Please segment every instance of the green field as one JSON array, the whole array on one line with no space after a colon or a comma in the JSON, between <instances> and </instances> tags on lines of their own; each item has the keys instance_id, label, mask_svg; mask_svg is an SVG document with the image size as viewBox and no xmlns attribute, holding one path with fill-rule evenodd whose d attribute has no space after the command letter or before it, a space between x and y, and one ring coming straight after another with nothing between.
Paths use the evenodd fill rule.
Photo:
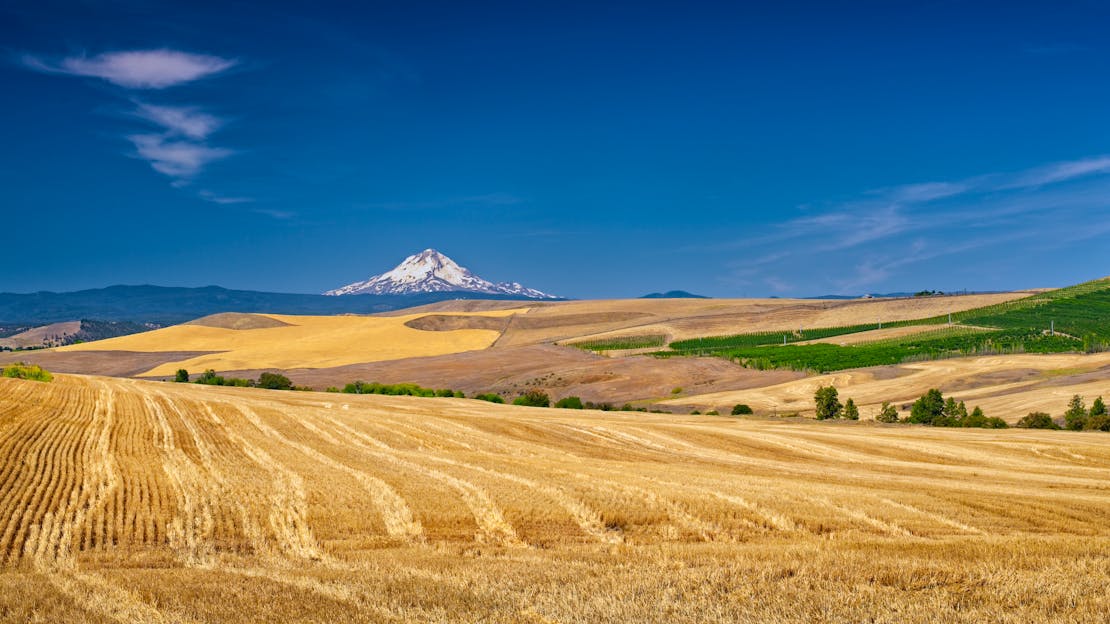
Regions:
<instances>
[{"instance_id":1,"label":"green field","mask_svg":"<svg viewBox=\"0 0 1110 624\"><path fill-rule=\"evenodd\" d=\"M657 357L690 356L714 356L726 358L748 367L760 369L786 369L820 372L959 356L1020 353L1093 352L1110 349L1110 280L1102 279L1010 302L953 314L950 322L949 315L883 324L883 328L912 325L938 325L938 329L907 336L845 346L830 344L791 344L878 329L876 324L806 329L790 332L766 332L694 339L671 343L668 350L655 353Z\"/></svg>"}]
</instances>

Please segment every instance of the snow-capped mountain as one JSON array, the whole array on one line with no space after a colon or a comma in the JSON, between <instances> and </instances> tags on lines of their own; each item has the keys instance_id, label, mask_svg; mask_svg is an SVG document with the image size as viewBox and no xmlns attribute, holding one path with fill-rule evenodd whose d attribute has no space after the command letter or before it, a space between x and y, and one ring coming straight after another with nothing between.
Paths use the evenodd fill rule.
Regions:
<instances>
[{"instance_id":1,"label":"snow-capped mountain","mask_svg":"<svg viewBox=\"0 0 1110 624\"><path fill-rule=\"evenodd\" d=\"M511 282L493 283L481 278L434 249L427 249L422 252L408 257L391 271L373 276L364 281L354 283L323 293L327 295L338 295L361 294L390 295L436 292L451 292L460 291L515 296L534 299L557 299L558 297Z\"/></svg>"}]
</instances>

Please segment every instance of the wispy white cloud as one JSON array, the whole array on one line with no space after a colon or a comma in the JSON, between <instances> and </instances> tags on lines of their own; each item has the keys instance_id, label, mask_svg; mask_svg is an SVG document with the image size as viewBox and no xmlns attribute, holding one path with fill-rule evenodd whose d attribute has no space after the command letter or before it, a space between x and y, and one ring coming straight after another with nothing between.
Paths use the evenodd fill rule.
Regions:
<instances>
[{"instance_id":1,"label":"wispy white cloud","mask_svg":"<svg viewBox=\"0 0 1110 624\"><path fill-rule=\"evenodd\" d=\"M163 134L143 134L126 137L132 142L139 157L147 160L155 171L179 179L192 177L199 173L208 163L224 158L232 154L232 150L212 147L192 142L172 139Z\"/></svg>"},{"instance_id":2,"label":"wispy white cloud","mask_svg":"<svg viewBox=\"0 0 1110 624\"><path fill-rule=\"evenodd\" d=\"M197 193L204 200L221 205L233 205L238 204L253 203L256 199L249 197L225 196L207 190L202 190Z\"/></svg>"},{"instance_id":3,"label":"wispy white cloud","mask_svg":"<svg viewBox=\"0 0 1110 624\"><path fill-rule=\"evenodd\" d=\"M958 254L979 253L993 254L1004 249L1008 254L1019 248L1028 253L1052 253L1091 236L1092 230L1110 230L1104 216L1110 213L1110 156L1095 157L1052 163L1016 172L991 173L953 181L936 181L883 188L862 193L857 197L820 207L804 206L804 215L772 225L768 233L716 246L717 251L744 249L745 256L729 264L730 274L721 278L724 283L747 284L763 282L778 292L782 283L769 284L764 275L788 275L793 283L833 284L850 294L919 272L922 265L931 262L951 263Z\"/></svg>"},{"instance_id":4,"label":"wispy white cloud","mask_svg":"<svg viewBox=\"0 0 1110 624\"><path fill-rule=\"evenodd\" d=\"M162 106L137 101L135 115L164 128L168 134L182 136L198 140L204 140L212 133L223 125L223 120L200 110L196 107L180 106Z\"/></svg>"},{"instance_id":5,"label":"wispy white cloud","mask_svg":"<svg viewBox=\"0 0 1110 624\"><path fill-rule=\"evenodd\" d=\"M1026 188L1064 182L1078 178L1094 175L1110 174L1110 156L1101 156L1087 159L1055 163L1023 172L1016 175L997 188L1004 189L1011 189Z\"/></svg>"},{"instance_id":6,"label":"wispy white cloud","mask_svg":"<svg viewBox=\"0 0 1110 624\"><path fill-rule=\"evenodd\" d=\"M25 55L22 60L26 66L38 71L99 78L128 89L162 89L191 82L220 73L236 65L237 61L210 55L198 54L166 49L105 52L94 57L80 56L66 57L54 63L32 55Z\"/></svg>"}]
</instances>

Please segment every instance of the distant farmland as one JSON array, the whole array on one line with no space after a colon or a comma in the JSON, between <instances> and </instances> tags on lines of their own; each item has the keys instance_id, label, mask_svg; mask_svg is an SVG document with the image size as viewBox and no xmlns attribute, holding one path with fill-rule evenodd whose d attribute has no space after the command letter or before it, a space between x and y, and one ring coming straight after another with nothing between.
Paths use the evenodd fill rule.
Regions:
<instances>
[{"instance_id":1,"label":"distant farmland","mask_svg":"<svg viewBox=\"0 0 1110 624\"><path fill-rule=\"evenodd\" d=\"M518 408L464 400L278 392L60 375L51 384L0 378L0 619L7 621L180 622L226 621L597 622L999 621L1105 621L1110 614L1110 487L1110 435L1042 431L956 431L909 427Z\"/></svg>"}]
</instances>

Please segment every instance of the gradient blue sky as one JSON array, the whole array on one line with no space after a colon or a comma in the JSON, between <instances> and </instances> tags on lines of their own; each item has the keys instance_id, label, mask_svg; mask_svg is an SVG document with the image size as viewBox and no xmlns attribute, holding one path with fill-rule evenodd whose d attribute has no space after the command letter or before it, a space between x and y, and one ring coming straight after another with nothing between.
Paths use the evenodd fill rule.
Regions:
<instances>
[{"instance_id":1,"label":"gradient blue sky","mask_svg":"<svg viewBox=\"0 0 1110 624\"><path fill-rule=\"evenodd\" d=\"M309 2L46 2L0 4L0 199L5 245L0 291L70 290L118 284L207 285L288 292L319 292L386 270L411 253L433 246L491 281L510 280L569 297L621 297L677 287L714 296L855 294L930 288L988 290L1061 285L1110 274L1110 5L1104 2L1045 3L925 2L781 3L752 9L739 3L403 2Z\"/></svg>"}]
</instances>

